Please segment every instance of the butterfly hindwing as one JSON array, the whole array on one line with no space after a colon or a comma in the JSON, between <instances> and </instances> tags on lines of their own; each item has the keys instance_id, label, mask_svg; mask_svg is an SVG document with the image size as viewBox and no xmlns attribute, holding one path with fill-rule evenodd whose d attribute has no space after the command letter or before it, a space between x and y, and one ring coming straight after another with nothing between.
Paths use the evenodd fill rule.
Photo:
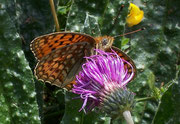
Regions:
<instances>
[{"instance_id":1,"label":"butterfly hindwing","mask_svg":"<svg viewBox=\"0 0 180 124\"><path fill-rule=\"evenodd\" d=\"M84 34L77 33L71 32L55 32L57 33L53 33L41 36L34 39L31 43L30 47L34 54L37 59L40 60L45 56L55 50L59 48L66 47L64 46L75 44L73 43L83 42L87 42L90 44L88 45L94 46L96 41L95 40L94 38L88 35Z\"/></svg>"},{"instance_id":2,"label":"butterfly hindwing","mask_svg":"<svg viewBox=\"0 0 180 124\"><path fill-rule=\"evenodd\" d=\"M89 47L88 48L89 44L88 42L83 42L79 43L76 43L72 45L67 46L60 48L57 49L48 54L39 61L35 69L35 74L38 79L56 86L63 88L71 82L80 69L82 64L84 60L85 52Z\"/></svg>"}]
</instances>

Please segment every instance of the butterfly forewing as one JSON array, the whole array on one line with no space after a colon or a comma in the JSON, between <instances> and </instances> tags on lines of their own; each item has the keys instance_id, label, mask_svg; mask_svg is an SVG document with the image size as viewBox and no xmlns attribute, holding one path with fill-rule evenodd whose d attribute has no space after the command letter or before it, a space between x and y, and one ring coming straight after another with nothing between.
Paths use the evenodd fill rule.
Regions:
<instances>
[{"instance_id":1,"label":"butterfly forewing","mask_svg":"<svg viewBox=\"0 0 180 124\"><path fill-rule=\"evenodd\" d=\"M37 65L35 69L35 74L38 79L44 81L44 82L48 82L59 87L63 88L71 82L80 69L85 55L85 51L90 49L89 44L88 42L80 42L82 43L77 43L60 48L57 49L51 52L40 60Z\"/></svg>"},{"instance_id":2,"label":"butterfly forewing","mask_svg":"<svg viewBox=\"0 0 180 124\"><path fill-rule=\"evenodd\" d=\"M55 50L59 48L66 47L64 46L75 44L73 43L84 42L88 42L90 46L95 46L96 40L92 37L88 35L84 34L69 32L55 32L57 33L53 33L41 36L36 38L32 41L30 46L35 56L38 60L40 60L48 54Z\"/></svg>"}]
</instances>

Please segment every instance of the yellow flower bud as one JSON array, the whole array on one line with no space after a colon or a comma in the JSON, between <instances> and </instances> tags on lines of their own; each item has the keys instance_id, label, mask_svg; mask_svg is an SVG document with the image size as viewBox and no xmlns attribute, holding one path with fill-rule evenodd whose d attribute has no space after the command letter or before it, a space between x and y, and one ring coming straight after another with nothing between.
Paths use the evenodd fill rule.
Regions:
<instances>
[{"instance_id":1,"label":"yellow flower bud","mask_svg":"<svg viewBox=\"0 0 180 124\"><path fill-rule=\"evenodd\" d=\"M129 11L130 11L126 19L126 24L127 22L128 27L131 27L140 23L142 20L144 16L144 12L143 11L139 9L139 7L134 4L130 3Z\"/></svg>"}]
</instances>

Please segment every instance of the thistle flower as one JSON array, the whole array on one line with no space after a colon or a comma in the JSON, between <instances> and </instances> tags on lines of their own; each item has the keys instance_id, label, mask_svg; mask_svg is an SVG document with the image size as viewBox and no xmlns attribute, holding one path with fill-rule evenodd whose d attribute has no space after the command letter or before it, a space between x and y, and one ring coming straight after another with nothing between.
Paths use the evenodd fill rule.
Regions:
<instances>
[{"instance_id":1,"label":"thistle flower","mask_svg":"<svg viewBox=\"0 0 180 124\"><path fill-rule=\"evenodd\" d=\"M133 99L134 97L133 93L129 92L126 88L127 83L133 78L134 74L134 72L132 71L132 73L128 73L128 71L125 67L124 64L126 63L130 65L131 69L133 70L133 66L129 63L118 56L117 53L113 52L105 52L97 49L98 55L94 55L89 57L86 57L87 61L82 67L82 71L80 71L79 75L76 76L76 84L75 84L73 89L72 90L74 93L79 94L81 98L84 102L80 111L83 109L90 110L97 106L98 107L104 112L108 113L111 112L111 115L114 116L119 115L120 111L124 112L126 110L130 110L132 107L134 103Z\"/></svg>"},{"instance_id":2,"label":"thistle flower","mask_svg":"<svg viewBox=\"0 0 180 124\"><path fill-rule=\"evenodd\" d=\"M130 3L129 12L129 13L126 19L126 24L127 22L128 27L131 27L140 23L142 20L144 16L144 12L143 11L139 9L139 7L134 4Z\"/></svg>"}]
</instances>

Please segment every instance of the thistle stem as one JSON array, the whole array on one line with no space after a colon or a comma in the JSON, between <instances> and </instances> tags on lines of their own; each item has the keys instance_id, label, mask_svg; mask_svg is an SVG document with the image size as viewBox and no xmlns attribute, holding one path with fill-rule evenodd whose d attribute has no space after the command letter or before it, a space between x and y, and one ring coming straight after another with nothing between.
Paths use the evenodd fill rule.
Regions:
<instances>
[{"instance_id":1,"label":"thistle stem","mask_svg":"<svg viewBox=\"0 0 180 124\"><path fill-rule=\"evenodd\" d=\"M50 5L51 7L51 11L53 15L54 20L56 28L56 31L59 32L60 30L60 28L57 16L55 9L54 2L53 0L49 0Z\"/></svg>"},{"instance_id":2,"label":"thistle stem","mask_svg":"<svg viewBox=\"0 0 180 124\"><path fill-rule=\"evenodd\" d=\"M145 101L155 99L154 97L144 97L146 98L141 98L135 100L138 102Z\"/></svg>"},{"instance_id":3,"label":"thistle stem","mask_svg":"<svg viewBox=\"0 0 180 124\"><path fill-rule=\"evenodd\" d=\"M134 124L130 111L125 111L124 110L123 115L127 123L128 124Z\"/></svg>"}]
</instances>

